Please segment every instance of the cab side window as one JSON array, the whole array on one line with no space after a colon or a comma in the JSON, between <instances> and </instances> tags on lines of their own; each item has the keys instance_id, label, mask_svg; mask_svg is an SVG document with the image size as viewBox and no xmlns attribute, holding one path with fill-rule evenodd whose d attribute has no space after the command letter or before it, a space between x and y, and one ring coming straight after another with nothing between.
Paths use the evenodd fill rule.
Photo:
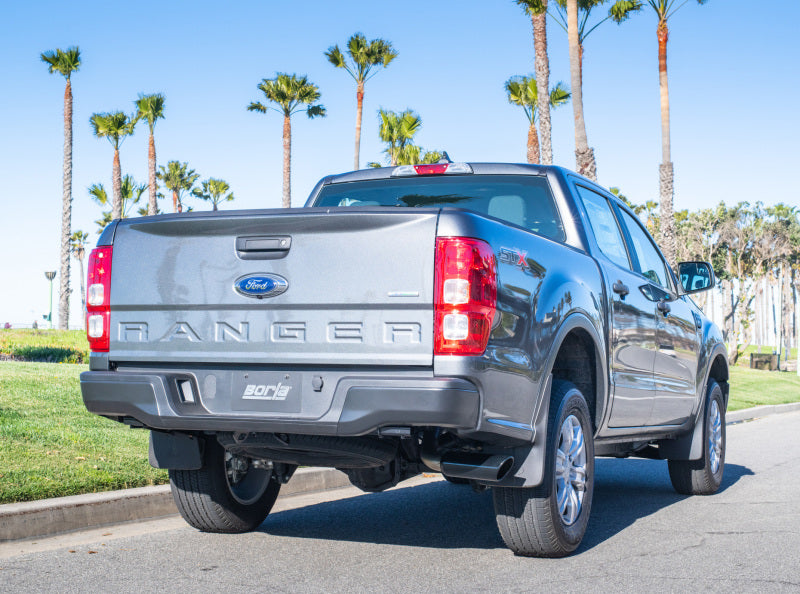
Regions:
<instances>
[{"instance_id":1,"label":"cab side window","mask_svg":"<svg viewBox=\"0 0 800 594\"><path fill-rule=\"evenodd\" d=\"M668 272L664 261L654 245L652 240L639 221L634 219L628 212L620 209L622 216L623 223L627 229L632 241L632 248L637 257L641 273L652 283L667 290L671 289Z\"/></svg>"},{"instance_id":2,"label":"cab side window","mask_svg":"<svg viewBox=\"0 0 800 594\"><path fill-rule=\"evenodd\" d=\"M630 269L630 264L623 239L613 213L606 198L595 192L580 186L576 186L577 190L586 212L594 235L598 245L603 253L615 263L624 268Z\"/></svg>"}]
</instances>

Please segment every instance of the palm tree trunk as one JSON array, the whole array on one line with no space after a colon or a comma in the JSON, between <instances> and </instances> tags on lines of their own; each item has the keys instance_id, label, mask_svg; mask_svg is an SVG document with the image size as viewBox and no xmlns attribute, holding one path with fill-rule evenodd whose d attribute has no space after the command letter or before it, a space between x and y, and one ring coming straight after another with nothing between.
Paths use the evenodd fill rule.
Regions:
<instances>
[{"instance_id":1,"label":"palm tree trunk","mask_svg":"<svg viewBox=\"0 0 800 594\"><path fill-rule=\"evenodd\" d=\"M577 0L567 0L567 7L569 49L573 112L575 122L576 166L578 173L596 181L596 167L593 149L588 146L583 109L581 82L582 78L580 58L580 45L578 35L578 9Z\"/></svg>"},{"instance_id":2,"label":"palm tree trunk","mask_svg":"<svg viewBox=\"0 0 800 594\"><path fill-rule=\"evenodd\" d=\"M155 215L157 211L157 196L156 173L156 154L154 140L154 135L152 129L151 129L149 137L148 160L148 176L149 192L148 215Z\"/></svg>"},{"instance_id":3,"label":"palm tree trunk","mask_svg":"<svg viewBox=\"0 0 800 594\"><path fill-rule=\"evenodd\" d=\"M70 278L70 254L72 182L72 99L71 82L67 78L64 97L64 133L63 166L62 222L60 250L60 273L59 310L59 329L64 330L68 329L69 313Z\"/></svg>"},{"instance_id":4,"label":"palm tree trunk","mask_svg":"<svg viewBox=\"0 0 800 594\"><path fill-rule=\"evenodd\" d=\"M283 126L283 187L282 206L285 208L291 208L291 189L290 185L291 181L291 124L289 115L285 115Z\"/></svg>"},{"instance_id":5,"label":"palm tree trunk","mask_svg":"<svg viewBox=\"0 0 800 594\"><path fill-rule=\"evenodd\" d=\"M539 121L539 134L541 142L541 163L545 165L552 165L553 160L552 151L549 82L549 61L547 53L547 36L546 32L547 0L542 0L543 12L532 15L532 21L534 40L535 64L535 70L537 85L537 106Z\"/></svg>"},{"instance_id":6,"label":"palm tree trunk","mask_svg":"<svg viewBox=\"0 0 800 594\"><path fill-rule=\"evenodd\" d=\"M82 247L81 250L77 255L77 258L79 262L80 274L80 283L82 311L82 315L85 327L86 323L86 305L85 301L86 297L85 286L85 280L83 262L85 252Z\"/></svg>"},{"instance_id":7,"label":"palm tree trunk","mask_svg":"<svg viewBox=\"0 0 800 594\"><path fill-rule=\"evenodd\" d=\"M113 187L112 219L120 219L122 215L121 179L121 171L119 153L119 148L115 147L114 152L113 165L112 169Z\"/></svg>"},{"instance_id":8,"label":"palm tree trunk","mask_svg":"<svg viewBox=\"0 0 800 594\"><path fill-rule=\"evenodd\" d=\"M670 123L667 66L667 52L668 30L666 21L660 20L657 30L660 96L661 112L662 142L662 162L659 167L659 186L661 217L661 246L668 263L674 266L677 248L675 236L673 207L674 185L674 174L670 148Z\"/></svg>"},{"instance_id":9,"label":"palm tree trunk","mask_svg":"<svg viewBox=\"0 0 800 594\"><path fill-rule=\"evenodd\" d=\"M539 141L535 122L531 120L528 133L527 148L527 163L536 164L540 163L540 152Z\"/></svg>"},{"instance_id":10,"label":"palm tree trunk","mask_svg":"<svg viewBox=\"0 0 800 594\"><path fill-rule=\"evenodd\" d=\"M356 120L355 143L354 170L358 170L360 167L360 143L362 124L363 98L364 98L364 81L358 81L357 86L357 109Z\"/></svg>"},{"instance_id":11,"label":"palm tree trunk","mask_svg":"<svg viewBox=\"0 0 800 594\"><path fill-rule=\"evenodd\" d=\"M177 213L182 212L182 205L179 200L178 192L177 190L173 190L173 212Z\"/></svg>"}]
</instances>

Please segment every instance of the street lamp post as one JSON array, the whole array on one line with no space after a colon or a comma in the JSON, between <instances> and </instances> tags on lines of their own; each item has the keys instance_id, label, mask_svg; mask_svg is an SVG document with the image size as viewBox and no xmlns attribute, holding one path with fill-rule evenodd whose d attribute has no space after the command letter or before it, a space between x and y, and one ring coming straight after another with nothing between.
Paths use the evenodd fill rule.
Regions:
<instances>
[{"instance_id":1,"label":"street lamp post","mask_svg":"<svg viewBox=\"0 0 800 594\"><path fill-rule=\"evenodd\" d=\"M56 271L45 271L45 275L47 279L50 283L50 307L48 316L48 320L50 323L50 329L53 329L52 312L53 288L53 280L56 275Z\"/></svg>"}]
</instances>

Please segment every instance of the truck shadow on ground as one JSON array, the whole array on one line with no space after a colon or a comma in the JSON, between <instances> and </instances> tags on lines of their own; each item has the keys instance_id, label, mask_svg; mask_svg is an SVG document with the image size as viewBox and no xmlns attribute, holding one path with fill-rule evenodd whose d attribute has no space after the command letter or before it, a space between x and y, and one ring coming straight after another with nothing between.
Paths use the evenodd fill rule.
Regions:
<instances>
[{"instance_id":1,"label":"truck shadow on ground","mask_svg":"<svg viewBox=\"0 0 800 594\"><path fill-rule=\"evenodd\" d=\"M322 503L270 515L260 528L261 532L274 536L451 549L469 548L486 549L504 548L495 523L491 492L475 493L470 487L441 481L428 484ZM595 491L589 526L578 553L591 549L643 518L687 498L672 490L665 461L597 459ZM754 474L747 467L727 463L721 491L731 487L742 477Z\"/></svg>"}]
</instances>

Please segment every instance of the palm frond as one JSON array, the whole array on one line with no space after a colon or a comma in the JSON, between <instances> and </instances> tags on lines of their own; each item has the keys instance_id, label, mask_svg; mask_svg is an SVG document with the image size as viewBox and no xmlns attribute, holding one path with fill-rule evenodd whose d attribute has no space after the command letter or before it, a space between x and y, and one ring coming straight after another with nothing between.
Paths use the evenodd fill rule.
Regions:
<instances>
[{"instance_id":1,"label":"palm frond","mask_svg":"<svg viewBox=\"0 0 800 594\"><path fill-rule=\"evenodd\" d=\"M266 99L280 107L279 111L283 112L285 116L290 116L302 105L311 105L320 99L321 95L318 87L309 81L307 75L299 76L295 74L277 73L275 79L264 79L256 86L264 95ZM251 102L247 110L265 113L269 107L259 102ZM324 110L307 108L310 117L324 116Z\"/></svg>"},{"instance_id":2,"label":"palm frond","mask_svg":"<svg viewBox=\"0 0 800 594\"><path fill-rule=\"evenodd\" d=\"M48 65L48 70L51 74L57 72L63 75L68 81L72 73L78 71L81 64L80 51L76 45L65 50L58 49L45 52L40 55L40 59Z\"/></svg>"},{"instance_id":3,"label":"palm frond","mask_svg":"<svg viewBox=\"0 0 800 594\"><path fill-rule=\"evenodd\" d=\"M247 107L247 111L256 111L262 113L266 113L269 109L260 102L251 102Z\"/></svg>"},{"instance_id":4,"label":"palm frond","mask_svg":"<svg viewBox=\"0 0 800 594\"><path fill-rule=\"evenodd\" d=\"M626 20L635 12L639 11L644 6L640 0L617 0L611 7L609 10L609 15L613 21L619 24Z\"/></svg>"},{"instance_id":5,"label":"palm frond","mask_svg":"<svg viewBox=\"0 0 800 594\"><path fill-rule=\"evenodd\" d=\"M137 118L142 118L147 121L151 134L157 120L164 119L165 95L158 93L148 95L139 94L138 99L134 102L137 109Z\"/></svg>"},{"instance_id":6,"label":"palm frond","mask_svg":"<svg viewBox=\"0 0 800 594\"><path fill-rule=\"evenodd\" d=\"M546 9L542 1L543 0L515 0L515 3L523 8L524 12L529 16L540 14L546 11Z\"/></svg>"},{"instance_id":7,"label":"palm frond","mask_svg":"<svg viewBox=\"0 0 800 594\"><path fill-rule=\"evenodd\" d=\"M308 107L306 111L307 115L310 119L317 117L324 117L327 115L327 111L325 107L320 104L316 104L318 105L313 105Z\"/></svg>"},{"instance_id":8,"label":"palm frond","mask_svg":"<svg viewBox=\"0 0 800 594\"><path fill-rule=\"evenodd\" d=\"M99 138L106 137L115 148L119 148L122 141L126 136L133 134L135 125L140 117L136 114L129 116L123 112L117 111L118 112L98 113L94 113L90 118L90 124L95 135Z\"/></svg>"},{"instance_id":9,"label":"palm frond","mask_svg":"<svg viewBox=\"0 0 800 594\"><path fill-rule=\"evenodd\" d=\"M91 199L101 206L105 206L109 204L109 199L106 191L102 183L92 184L88 189L89 194Z\"/></svg>"}]
</instances>

